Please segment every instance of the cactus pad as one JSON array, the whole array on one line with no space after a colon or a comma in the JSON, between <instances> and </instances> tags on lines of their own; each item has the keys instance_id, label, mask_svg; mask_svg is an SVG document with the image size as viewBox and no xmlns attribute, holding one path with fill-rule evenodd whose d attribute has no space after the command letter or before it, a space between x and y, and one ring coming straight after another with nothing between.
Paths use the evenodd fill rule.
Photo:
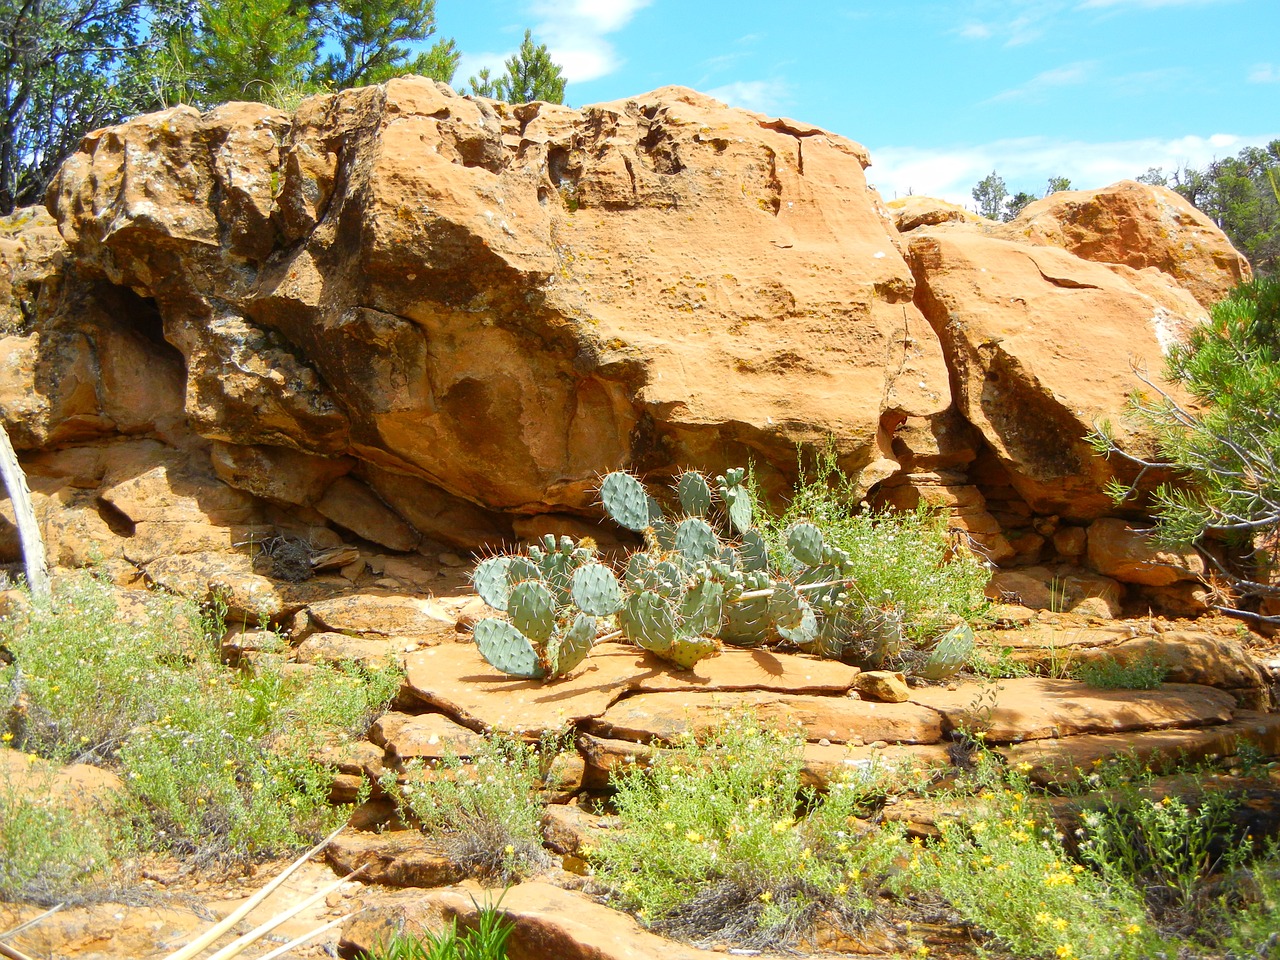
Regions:
<instances>
[{"instance_id":1,"label":"cactus pad","mask_svg":"<svg viewBox=\"0 0 1280 960\"><path fill-rule=\"evenodd\" d=\"M596 622L594 618L585 614L578 614L571 626L562 637L558 637L548 644L547 656L552 675L559 677L566 675L580 665L589 653L596 637Z\"/></svg>"},{"instance_id":2,"label":"cactus pad","mask_svg":"<svg viewBox=\"0 0 1280 960\"><path fill-rule=\"evenodd\" d=\"M512 625L534 643L541 643L551 637L555 630L555 599L550 589L540 581L528 580L516 584L511 590L508 601L508 609Z\"/></svg>"},{"instance_id":3,"label":"cactus pad","mask_svg":"<svg viewBox=\"0 0 1280 960\"><path fill-rule=\"evenodd\" d=\"M512 676L528 679L540 679L546 676L546 671L540 662L536 651L528 638L509 622L491 619L478 621L474 630L474 638L479 652L488 663L497 669Z\"/></svg>"},{"instance_id":4,"label":"cactus pad","mask_svg":"<svg viewBox=\"0 0 1280 960\"><path fill-rule=\"evenodd\" d=\"M799 522L794 524L786 531L785 538L787 549L798 562L806 566L816 566L823 563L825 544L821 530L812 523Z\"/></svg>"},{"instance_id":5,"label":"cactus pad","mask_svg":"<svg viewBox=\"0 0 1280 960\"><path fill-rule=\"evenodd\" d=\"M721 546L714 531L706 521L697 517L691 517L684 520L676 527L675 540L675 548L688 562L693 563L718 558Z\"/></svg>"},{"instance_id":6,"label":"cactus pad","mask_svg":"<svg viewBox=\"0 0 1280 960\"><path fill-rule=\"evenodd\" d=\"M609 516L622 527L637 532L642 532L656 520L661 518L661 511L637 478L627 472L619 471L606 475L602 482L600 493L602 503Z\"/></svg>"},{"instance_id":7,"label":"cactus pad","mask_svg":"<svg viewBox=\"0 0 1280 960\"><path fill-rule=\"evenodd\" d=\"M947 632L935 646L928 660L918 671L918 675L928 680L939 680L946 679L955 674L968 660L973 650L975 637L972 629L966 623L961 623Z\"/></svg>"},{"instance_id":8,"label":"cactus pad","mask_svg":"<svg viewBox=\"0 0 1280 960\"><path fill-rule=\"evenodd\" d=\"M746 533L753 525L753 507L750 492L745 485L746 471L742 468L734 468L726 471L726 474L717 478L719 493L724 503L731 525L740 535Z\"/></svg>"},{"instance_id":9,"label":"cactus pad","mask_svg":"<svg viewBox=\"0 0 1280 960\"><path fill-rule=\"evenodd\" d=\"M684 515L691 517L705 517L710 513L712 502L712 491L705 477L697 471L687 471L680 476L676 486L676 490Z\"/></svg>"},{"instance_id":10,"label":"cactus pad","mask_svg":"<svg viewBox=\"0 0 1280 960\"><path fill-rule=\"evenodd\" d=\"M678 611L679 633L683 636L716 636L719 632L723 608L724 586L715 580L699 580L684 593L679 602Z\"/></svg>"},{"instance_id":11,"label":"cactus pad","mask_svg":"<svg viewBox=\"0 0 1280 960\"><path fill-rule=\"evenodd\" d=\"M629 641L644 649L657 651L669 649L676 636L675 611L670 601L654 591L645 590L628 596L618 615L619 626Z\"/></svg>"},{"instance_id":12,"label":"cactus pad","mask_svg":"<svg viewBox=\"0 0 1280 960\"><path fill-rule=\"evenodd\" d=\"M622 591L617 578L609 568L599 563L591 562L578 567L574 572L572 578L572 599L579 609L591 616L607 616L616 613L622 604Z\"/></svg>"},{"instance_id":13,"label":"cactus pad","mask_svg":"<svg viewBox=\"0 0 1280 960\"><path fill-rule=\"evenodd\" d=\"M680 669L691 669L701 660L716 655L720 649L720 644L714 637L686 637L677 638L666 652L653 651L658 655L667 660Z\"/></svg>"},{"instance_id":14,"label":"cactus pad","mask_svg":"<svg viewBox=\"0 0 1280 960\"><path fill-rule=\"evenodd\" d=\"M510 588L508 573L513 558L503 555L487 558L478 564L472 576L472 583L478 595L491 607L500 611L506 611Z\"/></svg>"},{"instance_id":15,"label":"cactus pad","mask_svg":"<svg viewBox=\"0 0 1280 960\"><path fill-rule=\"evenodd\" d=\"M739 551L740 565L743 570L749 572L763 572L769 570L769 550L763 535L754 529L749 529L741 533L742 542Z\"/></svg>"}]
</instances>

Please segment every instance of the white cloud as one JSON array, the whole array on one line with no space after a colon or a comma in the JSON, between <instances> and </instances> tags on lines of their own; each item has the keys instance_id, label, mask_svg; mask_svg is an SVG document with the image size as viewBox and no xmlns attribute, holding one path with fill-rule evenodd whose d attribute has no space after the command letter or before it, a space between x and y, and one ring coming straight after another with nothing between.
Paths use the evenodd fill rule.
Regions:
<instances>
[{"instance_id":1,"label":"white cloud","mask_svg":"<svg viewBox=\"0 0 1280 960\"><path fill-rule=\"evenodd\" d=\"M1076 188L1096 188L1143 174L1150 167L1162 167L1167 175L1182 166L1202 167L1212 160L1236 154L1247 145L1264 146L1280 134L1255 136L1231 134L1191 135L1170 139L1149 139L1095 143L1038 137L1004 140L943 150L888 146L870 149L873 165L868 176L887 200L910 193L940 198L972 207L971 188L994 169L1006 182L1011 194L1023 190L1038 194L1043 192L1050 176L1067 176Z\"/></svg>"},{"instance_id":2,"label":"white cloud","mask_svg":"<svg viewBox=\"0 0 1280 960\"><path fill-rule=\"evenodd\" d=\"M623 62L606 36L624 28L638 10L648 5L651 0L564 0L552 3L540 0L531 5L532 12L539 20L533 30L536 42L546 43L554 61L562 66L564 75L569 82L585 82L607 75L617 69Z\"/></svg>"},{"instance_id":3,"label":"white cloud","mask_svg":"<svg viewBox=\"0 0 1280 960\"><path fill-rule=\"evenodd\" d=\"M1019 99L1035 100L1048 90L1085 83L1096 65L1094 61L1083 61L1041 72L1019 87L1003 91L989 98L984 102L991 103Z\"/></svg>"},{"instance_id":4,"label":"white cloud","mask_svg":"<svg viewBox=\"0 0 1280 960\"><path fill-rule=\"evenodd\" d=\"M790 87L782 80L753 80L732 82L706 91L707 94L732 106L767 114L776 115L783 113L792 102Z\"/></svg>"},{"instance_id":5,"label":"white cloud","mask_svg":"<svg viewBox=\"0 0 1280 960\"><path fill-rule=\"evenodd\" d=\"M1252 83L1280 83L1280 68L1273 64L1269 63L1256 64L1249 73L1248 80Z\"/></svg>"}]
</instances>

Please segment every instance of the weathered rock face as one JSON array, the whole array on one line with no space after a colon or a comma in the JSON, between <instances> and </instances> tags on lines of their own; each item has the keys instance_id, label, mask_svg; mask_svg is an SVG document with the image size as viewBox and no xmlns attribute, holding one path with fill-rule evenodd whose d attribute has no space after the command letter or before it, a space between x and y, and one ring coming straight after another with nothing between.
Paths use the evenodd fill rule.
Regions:
<instances>
[{"instance_id":1,"label":"weathered rock face","mask_svg":"<svg viewBox=\"0 0 1280 960\"><path fill-rule=\"evenodd\" d=\"M0 223L0 418L24 455L56 561L75 565L98 553L198 591L196 566L242 569L213 555L287 529L433 554L432 541L467 549L563 530L619 544L592 501L599 473L627 465L656 477L688 465L714 469L752 459L765 489L779 490L794 471L796 445L835 440L841 465L882 506L940 505L995 563L1082 563L1085 525L1115 510L1102 489L1112 470L1083 441L1097 420L1111 420L1128 450L1150 452L1150 438L1124 430L1125 398L1135 384L1131 361L1158 372L1163 349L1247 268L1215 229L1172 193L1131 183L1049 197L1009 224L995 224L928 197L884 205L866 185L862 147L809 126L735 110L681 87L578 110L544 104L513 106L463 97L431 81L409 78L305 101L293 117L259 104L227 104L203 115L181 107L90 134L48 194L53 218L37 210ZM342 574L394 586L363 556ZM0 558L12 559L17 543L0 507ZM144 498L178 494L179 512L165 515ZM138 437L153 445L154 462L137 461ZM288 616L294 600L267 605Z\"/></svg>"},{"instance_id":2,"label":"weathered rock face","mask_svg":"<svg viewBox=\"0 0 1280 960\"><path fill-rule=\"evenodd\" d=\"M1252 275L1248 262L1233 248L1213 222L1178 193L1166 188L1125 180L1101 190L1057 192L1024 208L1016 219L1005 226L1004 236L1060 247L1085 260L1124 265L1139 269L1152 267L1173 278L1206 307L1222 299L1231 288Z\"/></svg>"},{"instance_id":3,"label":"weathered rock face","mask_svg":"<svg viewBox=\"0 0 1280 960\"><path fill-rule=\"evenodd\" d=\"M260 105L231 104L202 115L181 107L93 134L64 166L49 199L79 267L154 301L186 363L186 411L199 434L228 444L289 447L320 458L347 455L426 481L487 507L520 512L587 508L597 474L632 462L659 469L693 461L717 465L751 455L789 471L796 442L836 436L847 466L871 482L891 470L876 441L907 415L926 416L946 409L950 397L938 344L911 303L912 278L862 176L867 157L860 146L821 131L738 111L679 87L578 111L543 104L512 108L464 98L429 81L412 78L307 101L294 118Z\"/></svg>"},{"instance_id":4,"label":"weathered rock face","mask_svg":"<svg viewBox=\"0 0 1280 960\"><path fill-rule=\"evenodd\" d=\"M910 233L909 254L918 283L917 301L939 335L950 367L957 408L979 431L1006 471L1010 482L1034 512L1076 519L1094 518L1115 509L1103 487L1112 474L1108 465L1093 452L1085 437L1105 419L1117 429L1117 441L1140 455L1153 453L1150 439L1125 429L1125 402L1136 383L1131 364L1156 372L1162 367L1162 348L1205 315L1190 294L1154 273L1087 261L1056 249L992 238L974 230L941 228Z\"/></svg>"}]
</instances>

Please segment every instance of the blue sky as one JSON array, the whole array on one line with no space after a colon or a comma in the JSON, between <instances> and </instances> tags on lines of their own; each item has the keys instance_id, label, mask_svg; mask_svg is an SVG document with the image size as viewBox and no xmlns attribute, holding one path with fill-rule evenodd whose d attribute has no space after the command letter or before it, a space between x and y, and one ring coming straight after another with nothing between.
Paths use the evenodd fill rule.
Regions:
<instances>
[{"instance_id":1,"label":"blue sky","mask_svg":"<svg viewBox=\"0 0 1280 960\"><path fill-rule=\"evenodd\" d=\"M500 68L530 27L549 48L568 78L567 101L575 106L623 98L669 84L687 85L738 106L810 122L865 144L873 155L869 178L887 199L913 192L969 203L971 186L995 168L1013 191L1043 192L1049 175L1068 176L1078 188L1099 187L1152 167L1197 166L1280 137L1280 0L866 0L780 3L677 0L437 0L438 34L454 37L465 54L454 83L460 90L480 67Z\"/></svg>"}]
</instances>

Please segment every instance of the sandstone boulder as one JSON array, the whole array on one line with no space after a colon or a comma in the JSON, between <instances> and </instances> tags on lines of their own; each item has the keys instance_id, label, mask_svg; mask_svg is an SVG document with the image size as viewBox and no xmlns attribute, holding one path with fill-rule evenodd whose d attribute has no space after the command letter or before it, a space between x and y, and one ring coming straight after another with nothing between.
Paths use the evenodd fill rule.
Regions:
<instances>
[{"instance_id":1,"label":"sandstone boulder","mask_svg":"<svg viewBox=\"0 0 1280 960\"><path fill-rule=\"evenodd\" d=\"M1205 561L1194 551L1181 552L1159 547L1145 531L1116 518L1102 518L1089 525L1087 555L1090 565L1100 573L1120 581L1160 587L1186 580L1196 580L1206 574Z\"/></svg>"},{"instance_id":2,"label":"sandstone boulder","mask_svg":"<svg viewBox=\"0 0 1280 960\"><path fill-rule=\"evenodd\" d=\"M733 109L689 90L673 88L577 111L541 103L517 107L465 98L428 80L404 77L380 86L311 98L291 117L263 105L229 104L203 114L183 106L94 132L63 166L49 197L77 268L151 301L186 367L186 414L202 436L237 445L292 448L317 457L349 456L431 485L484 507L520 513L591 510L596 476L628 462L659 470L694 461L718 467L751 454L765 472L793 473L795 444L835 436L844 465L868 486L896 467L878 439L906 416L930 416L949 406L948 381L936 340L911 302L913 281L863 176L866 151L834 134Z\"/></svg>"},{"instance_id":3,"label":"sandstone boulder","mask_svg":"<svg viewBox=\"0 0 1280 960\"><path fill-rule=\"evenodd\" d=\"M1252 275L1247 260L1235 250L1211 219L1172 189L1125 180L1102 189L1057 192L1024 208L1002 231L1007 237L1060 247L1085 260L1125 265L1136 269L1154 268L1173 278L1206 308L1223 298L1230 289Z\"/></svg>"},{"instance_id":4,"label":"sandstone boulder","mask_svg":"<svg viewBox=\"0 0 1280 960\"><path fill-rule=\"evenodd\" d=\"M1033 511L1072 520L1093 519L1114 509L1104 487L1112 472L1085 441L1098 422L1111 421L1119 444L1137 455L1154 453L1153 439L1133 430L1124 420L1127 398L1137 384L1131 364L1159 371L1165 347L1187 327L1204 319L1204 311L1187 292L1159 273L1085 261L1060 250L997 239L971 231L936 228L911 233L908 252L918 285L917 301L939 335L955 383L957 408L980 431L1019 494Z\"/></svg>"}]
</instances>

